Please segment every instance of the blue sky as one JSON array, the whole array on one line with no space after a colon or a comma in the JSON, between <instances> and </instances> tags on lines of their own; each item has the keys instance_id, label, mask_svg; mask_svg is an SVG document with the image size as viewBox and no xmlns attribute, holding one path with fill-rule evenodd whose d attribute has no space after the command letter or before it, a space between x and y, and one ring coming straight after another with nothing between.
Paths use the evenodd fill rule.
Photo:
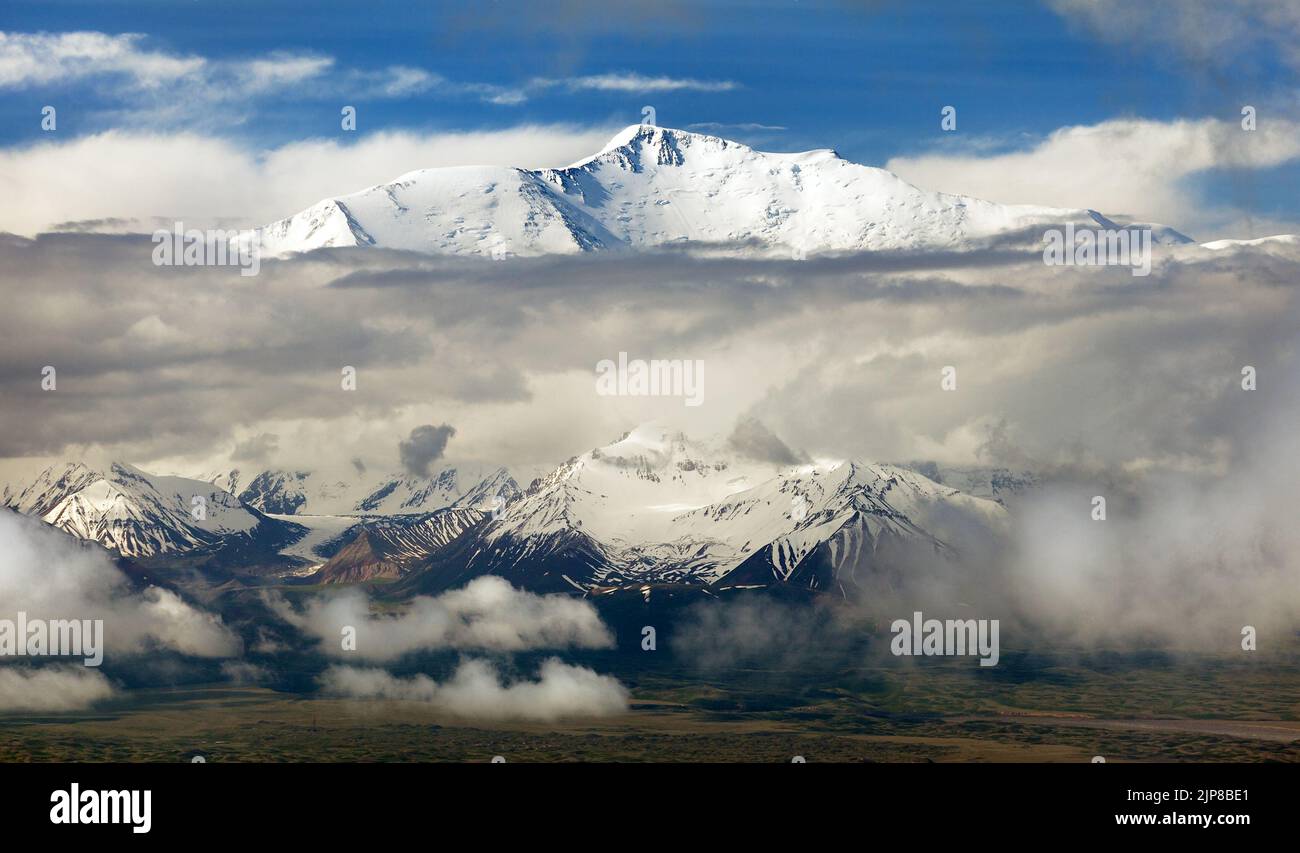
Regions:
<instances>
[{"instance_id":1,"label":"blue sky","mask_svg":"<svg viewBox=\"0 0 1300 853\"><path fill-rule=\"evenodd\" d=\"M1237 120L1241 104L1254 104L1268 116L1296 114L1296 63L1278 22L1261 12L1245 22L1242 39L1214 19L1177 21L1172 11L1200 5L1189 0L1133 25L1116 5L1115 22L1077 12L1075 2L766 2L555 3L247 2L7 0L2 28L10 34L97 32L116 38L138 32L129 49L140 59L201 60L212 70L200 85L231 90L232 97L214 102L195 96L191 83L133 79L121 69L29 77L0 87L0 147L44 142L38 114L45 103L58 105L60 139L115 129L201 132L263 150L310 138L338 136L339 105L355 104L360 117L357 135L400 130L429 134L533 125L615 126L639 121L642 105L653 105L662 125L704 130L774 151L832 147L850 159L875 165L928 152L990 155L1031 148L1061 127L1117 121ZM1216 168L1177 178L1200 194L1223 196L1261 216L1300 220L1296 161L1252 164L1254 175ZM322 62L320 73L249 92L236 86L240 67L265 62ZM940 110L947 104L958 108L957 133L940 131Z\"/></svg>"}]
</instances>

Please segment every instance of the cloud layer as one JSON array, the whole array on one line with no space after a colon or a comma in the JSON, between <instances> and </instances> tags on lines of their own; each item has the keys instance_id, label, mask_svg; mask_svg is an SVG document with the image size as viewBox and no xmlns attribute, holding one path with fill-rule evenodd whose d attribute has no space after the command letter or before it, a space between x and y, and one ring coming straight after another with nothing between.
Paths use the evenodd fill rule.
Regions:
<instances>
[{"instance_id":1,"label":"cloud layer","mask_svg":"<svg viewBox=\"0 0 1300 853\"><path fill-rule=\"evenodd\" d=\"M216 616L193 607L171 591L151 585L136 592L99 547L83 546L68 536L10 512L0 510L0 607L0 618L13 619L16 611L25 611L31 619L103 619L107 662L120 655L136 655L159 648L202 657L228 657L240 654L243 643Z\"/></svg>"},{"instance_id":2,"label":"cloud layer","mask_svg":"<svg viewBox=\"0 0 1300 853\"><path fill-rule=\"evenodd\" d=\"M11 512L0 510L0 619L14 621L21 610L29 620L103 620L103 659L106 667L159 650L210 658L240 655L243 643L217 616L195 608L172 592L152 585L136 590L112 564L106 553L94 546L82 546L71 538ZM0 711L61 711L82 709L115 695L115 687L103 673L77 663L66 665L66 658L22 658L27 667L0 658Z\"/></svg>"},{"instance_id":3,"label":"cloud layer","mask_svg":"<svg viewBox=\"0 0 1300 853\"><path fill-rule=\"evenodd\" d=\"M607 648L613 646L613 637L589 602L561 596L541 596L519 590L500 578L488 576L475 579L466 586L435 597L416 597L399 615L373 615L364 592L354 589L310 599L302 610L296 610L283 601L275 601L276 612L296 627L319 640L323 653L338 657L354 657L372 661L390 661L414 651L450 649L513 652L537 649L580 648ZM355 629L355 650L344 649L342 641L344 628Z\"/></svg>"},{"instance_id":4,"label":"cloud layer","mask_svg":"<svg viewBox=\"0 0 1300 853\"><path fill-rule=\"evenodd\" d=\"M598 674L587 668L569 665L552 657L543 662L537 680L506 681L492 664L481 660L463 661L451 678L441 684L422 674L400 679L382 670L340 666L331 667L320 678L322 689L328 694L352 698L405 701L425 703L456 716L478 720L531 720L549 722L564 718L615 715L627 710L629 694L616 679Z\"/></svg>"},{"instance_id":5,"label":"cloud layer","mask_svg":"<svg viewBox=\"0 0 1300 853\"><path fill-rule=\"evenodd\" d=\"M1089 455L1102 465L1218 471L1240 452L1237 379L1244 364L1274 378L1284 367L1297 306L1295 250L1220 254L1196 249L1161 252L1151 277L1136 280L1124 270L1044 266L1039 253L1001 250L953 255L868 255L797 262L698 258L679 252L509 261L417 257L377 251L325 251L299 260L263 263L261 275L247 280L232 269L153 267L146 239L72 234L0 243L0 283L19 296L0 321L0 456L81 455L87 448L160 470L216 470L253 448L267 466L313 470L330 460L397 470L399 442L420 425L454 423L456 458L543 471L653 418L676 420L690 435L729 435L741 418L757 417L789 446L817 458L930 459L951 464L1050 462L1062 455ZM707 404L688 410L670 398L599 396L593 366L621 352L631 356L704 360L710 377ZM945 365L957 369L957 392L942 392L938 378ZM340 390L339 369L357 366L357 391ZM58 391L41 390L43 365L58 369ZM1265 382L1253 399L1272 405L1277 387Z\"/></svg>"},{"instance_id":6,"label":"cloud layer","mask_svg":"<svg viewBox=\"0 0 1300 853\"><path fill-rule=\"evenodd\" d=\"M0 230L28 236L57 227L74 231L78 222L101 231L149 233L180 220L190 227L254 228L291 215L321 200L380 184L417 169L454 165L563 166L599 150L618 128L611 126L584 128L562 125L521 125L506 130L427 133L405 131L365 133L359 140L322 137L306 139L261 152L214 135L116 130L76 138L0 150L0 174L5 176L6 203L0 210Z\"/></svg>"},{"instance_id":7,"label":"cloud layer","mask_svg":"<svg viewBox=\"0 0 1300 853\"><path fill-rule=\"evenodd\" d=\"M1266 48L1294 69L1300 69L1300 9L1291 0L1242 0L1229 4L1208 0L1153 0L1143 3L1130 3L1123 0L1048 0L1048 5L1092 34L1104 40L1148 49L1155 45L1171 50L1191 65L1218 71L1266 60L1261 54Z\"/></svg>"},{"instance_id":8,"label":"cloud layer","mask_svg":"<svg viewBox=\"0 0 1300 853\"><path fill-rule=\"evenodd\" d=\"M1258 234L1231 233L1246 214L1234 208L1232 199L1210 199L1197 192L1188 179L1209 169L1242 170L1236 180L1249 183L1249 170L1268 168L1300 159L1300 124L1268 113L1248 132L1238 122L1209 119L1165 121L1118 119L1096 125L1061 128L1029 149L991 155L985 152L947 152L894 157L885 166L913 184L1003 203L1027 203L1078 209L1094 209L1108 215L1168 225L1203 240L1224 236L1263 236Z\"/></svg>"},{"instance_id":9,"label":"cloud layer","mask_svg":"<svg viewBox=\"0 0 1300 853\"><path fill-rule=\"evenodd\" d=\"M182 55L149 46L149 37L139 33L112 34L98 31L11 33L0 31L0 90L60 92L73 85L89 86L122 105L99 116L114 127L181 126L219 131L249 120L258 102L292 97L297 103L326 100L350 104L424 96L446 99L471 99L505 107L521 105L541 93L585 93L652 94L684 91L725 92L739 87L734 81L700 79L622 70L562 77L533 77L515 84L455 80L429 69L399 64L375 68L348 68L332 56L310 51L284 50L235 59L215 59L193 54Z\"/></svg>"},{"instance_id":10,"label":"cloud layer","mask_svg":"<svg viewBox=\"0 0 1300 853\"><path fill-rule=\"evenodd\" d=\"M50 666L35 668L0 665L0 712L54 712L82 710L113 696L115 691L110 681L99 671L78 666Z\"/></svg>"}]
</instances>

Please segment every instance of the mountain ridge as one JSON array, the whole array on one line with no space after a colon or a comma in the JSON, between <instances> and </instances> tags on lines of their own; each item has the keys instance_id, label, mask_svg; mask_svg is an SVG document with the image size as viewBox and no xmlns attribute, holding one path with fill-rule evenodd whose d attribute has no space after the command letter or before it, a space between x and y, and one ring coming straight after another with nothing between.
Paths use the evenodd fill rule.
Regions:
<instances>
[{"instance_id":1,"label":"mountain ridge","mask_svg":"<svg viewBox=\"0 0 1300 853\"><path fill-rule=\"evenodd\" d=\"M950 555L953 549L944 541L960 517L1000 531L1007 521L1006 509L997 501L969 496L906 468L839 459L788 465L751 460L720 442L698 442L667 428L645 424L615 442L569 460L532 484L500 517L477 526L473 541L453 543L411 571L398 588L426 593L480 574L495 574L537 592L587 592L594 588L652 584L692 584L719 588L794 583L817 589L842 588L880 558L915 550L927 555ZM826 566L814 569L803 565L813 555Z\"/></svg>"},{"instance_id":2,"label":"mountain ridge","mask_svg":"<svg viewBox=\"0 0 1300 853\"><path fill-rule=\"evenodd\" d=\"M47 467L22 489L6 486L4 505L84 540L95 541L125 557L149 557L249 543L269 534L278 539L295 537L294 526L271 518L210 483L189 478L153 475L125 463L113 462L101 469L77 461Z\"/></svg>"},{"instance_id":3,"label":"mountain ridge","mask_svg":"<svg viewBox=\"0 0 1300 853\"><path fill-rule=\"evenodd\" d=\"M87 540L95 540L129 557L167 557L224 550L223 566L238 573L240 560L254 560L258 574L293 575L321 585L395 580L398 594L429 593L491 573L532 591L584 594L600 589L679 584L720 590L777 584L845 594L867 572L882 571L915 557L947 559L954 554L951 536L974 527L996 533L1008 524L1007 498L1033 486L1034 478L1002 470L944 469L836 459L776 460L754 458L729 435L696 439L668 426L650 422L555 467L521 491L505 468L496 468L468 488L459 482L459 470L451 466L426 478L399 477L375 493L370 488L383 477L336 497L354 511L319 515L303 513L315 496L289 490L267 492L258 481L302 485L312 477L306 472L262 471L237 496L219 487L246 481L237 470L214 474L203 480L152 475L117 462L105 472L75 462L51 466L23 488L5 487L5 505ZM208 513L201 522L186 514L200 496ZM383 512L363 512L378 492ZM938 481L950 477L980 497Z\"/></svg>"},{"instance_id":4,"label":"mountain ridge","mask_svg":"<svg viewBox=\"0 0 1300 853\"><path fill-rule=\"evenodd\" d=\"M199 478L225 489L252 507L269 514L292 516L313 515L389 515L403 513L423 513L453 505L490 507L494 499L509 500L519 493L519 486L505 467L453 465L421 477L402 471L344 477L305 470L268 468L248 476L237 469L205 474Z\"/></svg>"}]
</instances>

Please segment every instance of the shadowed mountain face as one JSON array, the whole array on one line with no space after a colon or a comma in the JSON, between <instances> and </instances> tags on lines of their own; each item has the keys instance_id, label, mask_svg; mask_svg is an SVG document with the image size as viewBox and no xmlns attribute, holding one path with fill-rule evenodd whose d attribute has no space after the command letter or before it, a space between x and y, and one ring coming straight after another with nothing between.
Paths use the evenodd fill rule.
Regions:
<instances>
[{"instance_id":1,"label":"shadowed mountain face","mask_svg":"<svg viewBox=\"0 0 1300 853\"><path fill-rule=\"evenodd\" d=\"M426 515L414 516L397 516L360 524L357 534L320 568L311 578L318 583L352 583L400 578L444 548L484 518L484 513L474 509L447 508Z\"/></svg>"}]
</instances>

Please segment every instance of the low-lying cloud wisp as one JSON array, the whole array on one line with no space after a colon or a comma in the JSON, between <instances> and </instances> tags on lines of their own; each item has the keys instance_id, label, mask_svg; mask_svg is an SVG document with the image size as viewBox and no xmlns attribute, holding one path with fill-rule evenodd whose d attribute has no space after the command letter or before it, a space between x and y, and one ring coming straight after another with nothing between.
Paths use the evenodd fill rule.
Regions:
<instances>
[{"instance_id":1,"label":"low-lying cloud wisp","mask_svg":"<svg viewBox=\"0 0 1300 853\"><path fill-rule=\"evenodd\" d=\"M564 596L543 596L519 590L500 577L488 576L475 579L463 588L452 590L435 597L422 596L413 599L404 611L395 615L374 615L364 593L355 589L312 599L299 611L280 598L271 601L280 616L305 633L318 639L322 651L332 656L355 657L376 661L394 660L407 653L424 650L476 650L510 652L549 648L609 648L614 638L589 602ZM355 632L355 650L344 649L343 637L347 629Z\"/></svg>"},{"instance_id":2,"label":"low-lying cloud wisp","mask_svg":"<svg viewBox=\"0 0 1300 853\"><path fill-rule=\"evenodd\" d=\"M422 674L400 679L381 669L336 666L329 668L320 678L322 689L328 694L353 698L404 701L425 703L457 716L482 720L526 720L549 721L570 717L615 715L628 709L629 692L615 679L584 667L570 665L551 657L542 663L537 680L507 682L491 663L481 660L463 661L449 680L439 683Z\"/></svg>"}]
</instances>

